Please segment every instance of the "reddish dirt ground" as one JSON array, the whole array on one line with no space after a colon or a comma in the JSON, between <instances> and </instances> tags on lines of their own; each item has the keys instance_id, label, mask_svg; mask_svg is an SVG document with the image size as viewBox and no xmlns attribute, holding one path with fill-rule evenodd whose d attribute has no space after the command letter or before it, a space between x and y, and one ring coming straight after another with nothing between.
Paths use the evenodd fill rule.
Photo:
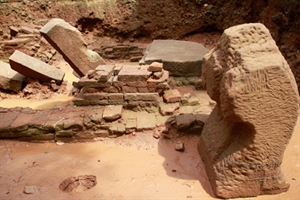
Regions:
<instances>
[{"instance_id":1,"label":"reddish dirt ground","mask_svg":"<svg viewBox=\"0 0 300 200\"><path fill-rule=\"evenodd\" d=\"M115 139L102 139L96 142L86 143L61 144L47 143L42 144L0 140L0 155L1 159L0 166L0 199L214 199L215 197L212 192L203 164L196 148L198 136L189 136L178 138L173 141L165 139L155 140L150 133L141 133L134 137L126 136ZM274 200L289 199L299 199L300 175L300 118L286 150L282 165L282 169L287 181L291 184L288 192L277 195L267 195L245 199L270 199ZM59 190L59 184L67 178L80 175L93 175L97 177L97 185L91 189L78 193L66 193ZM185 152L174 151L174 143L179 140L185 144ZM23 194L24 186L35 186L39 189L33 194Z\"/></svg>"}]
</instances>

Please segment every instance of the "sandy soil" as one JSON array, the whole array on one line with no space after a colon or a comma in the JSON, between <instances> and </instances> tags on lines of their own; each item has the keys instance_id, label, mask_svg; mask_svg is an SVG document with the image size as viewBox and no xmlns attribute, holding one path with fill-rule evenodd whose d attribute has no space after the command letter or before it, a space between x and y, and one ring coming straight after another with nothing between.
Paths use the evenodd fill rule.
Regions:
<instances>
[{"instance_id":1,"label":"sandy soil","mask_svg":"<svg viewBox=\"0 0 300 200\"><path fill-rule=\"evenodd\" d=\"M102 139L97 142L65 144L60 145L52 143L31 143L0 140L0 199L184 199L188 198L199 199L211 199L215 198L210 187L203 163L196 149L198 136L192 136L176 139L184 142L186 148L185 152L174 151L174 141L163 139L157 140L153 138L151 133L140 133L135 136L126 136L114 139ZM246 199L299 199L300 177L300 153L299 149L300 141L300 118L294 133L285 153L282 168L287 180L291 185L288 192L283 194L262 196ZM93 175L97 177L97 185L91 189L78 193L64 193L59 188L59 184L67 178L79 175ZM27 194L23 193L25 186L35 186L39 189L33 194Z\"/></svg>"}]
</instances>

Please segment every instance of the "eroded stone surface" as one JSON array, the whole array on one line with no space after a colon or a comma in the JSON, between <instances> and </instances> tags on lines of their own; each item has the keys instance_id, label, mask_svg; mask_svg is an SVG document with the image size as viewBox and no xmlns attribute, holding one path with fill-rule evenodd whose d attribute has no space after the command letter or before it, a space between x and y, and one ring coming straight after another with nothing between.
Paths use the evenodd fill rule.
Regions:
<instances>
[{"instance_id":1,"label":"eroded stone surface","mask_svg":"<svg viewBox=\"0 0 300 200\"><path fill-rule=\"evenodd\" d=\"M298 103L298 93L295 80L289 67L276 45L269 32L264 25L257 23L240 25L226 29L217 45L204 57L202 69L203 75L203 84L209 95L217 104L204 127L198 147L201 156L204 161L213 191L218 197L227 198L255 196L262 194L275 194L287 191L289 187L283 176L280 168L284 151L293 131L297 119Z\"/></svg>"},{"instance_id":2,"label":"eroded stone surface","mask_svg":"<svg viewBox=\"0 0 300 200\"><path fill-rule=\"evenodd\" d=\"M106 64L103 60L99 55L99 54L89 49L87 49L87 45L83 38L83 37L79 30L69 24L62 19L54 18L47 23L40 31L42 35L59 53L63 55L64 58L70 65L79 76L84 76L89 70L94 69L99 65Z\"/></svg>"}]
</instances>

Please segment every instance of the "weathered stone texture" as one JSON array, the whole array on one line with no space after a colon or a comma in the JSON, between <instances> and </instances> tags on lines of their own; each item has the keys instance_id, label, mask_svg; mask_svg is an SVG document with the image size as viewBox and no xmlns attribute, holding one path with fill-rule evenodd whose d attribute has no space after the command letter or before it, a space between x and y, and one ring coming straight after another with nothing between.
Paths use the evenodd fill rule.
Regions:
<instances>
[{"instance_id":1,"label":"weathered stone texture","mask_svg":"<svg viewBox=\"0 0 300 200\"><path fill-rule=\"evenodd\" d=\"M236 26L225 30L218 44L204 57L202 69L203 84L209 95L217 104L204 127L198 147L201 156L205 163L207 173L214 192L218 197L227 198L255 196L263 194L277 194L288 190L289 185L285 180L280 168L284 151L293 131L297 118L299 96L295 80L289 67L276 45L269 32L264 25L257 23Z\"/></svg>"},{"instance_id":2,"label":"weathered stone texture","mask_svg":"<svg viewBox=\"0 0 300 200\"><path fill-rule=\"evenodd\" d=\"M47 23L40 31L43 36L59 53L63 55L64 58L70 65L79 76L84 76L89 70L94 69L99 65L106 63L103 60L99 55L99 54L91 50L87 49L87 45L82 35L79 30L72 26L68 23L61 19L54 18Z\"/></svg>"},{"instance_id":3,"label":"weathered stone texture","mask_svg":"<svg viewBox=\"0 0 300 200\"><path fill-rule=\"evenodd\" d=\"M11 68L15 70L21 74L25 76L37 79L45 82L49 82L52 80L54 80L58 82L62 82L63 79L65 74L64 72L36 58L30 56L17 50L10 56L9 60Z\"/></svg>"}]
</instances>

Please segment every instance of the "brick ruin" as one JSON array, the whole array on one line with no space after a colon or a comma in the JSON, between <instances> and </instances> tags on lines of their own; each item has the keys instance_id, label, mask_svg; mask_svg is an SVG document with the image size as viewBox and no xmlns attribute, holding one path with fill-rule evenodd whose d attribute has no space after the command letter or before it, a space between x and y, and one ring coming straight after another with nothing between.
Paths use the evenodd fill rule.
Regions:
<instances>
[{"instance_id":1,"label":"brick ruin","mask_svg":"<svg viewBox=\"0 0 300 200\"><path fill-rule=\"evenodd\" d=\"M127 108L153 106L158 106L164 91L170 89L167 81L169 77L169 72L163 69L163 64L155 62L149 65L140 66L132 65L100 65L95 70L91 70L83 77L78 81L78 87L81 88L81 92L73 100L74 104L79 106L96 105L121 105Z\"/></svg>"}]
</instances>

